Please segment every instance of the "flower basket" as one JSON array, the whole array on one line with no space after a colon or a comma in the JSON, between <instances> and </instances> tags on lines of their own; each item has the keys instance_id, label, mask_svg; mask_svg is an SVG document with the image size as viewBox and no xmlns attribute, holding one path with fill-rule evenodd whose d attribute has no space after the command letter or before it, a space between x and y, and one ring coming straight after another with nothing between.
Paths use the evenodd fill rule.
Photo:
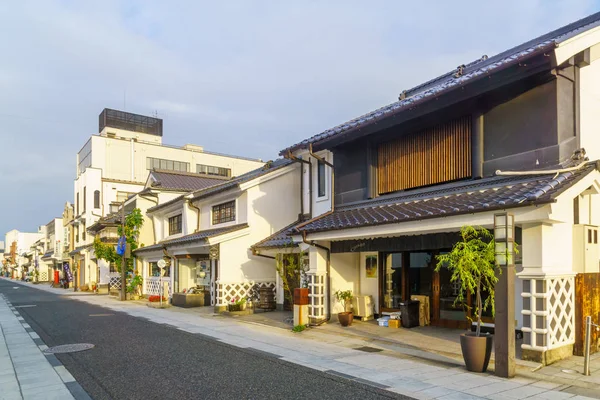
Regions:
<instances>
[{"instance_id":1,"label":"flower basket","mask_svg":"<svg viewBox=\"0 0 600 400\"><path fill-rule=\"evenodd\" d=\"M148 301L151 302L160 302L160 297L162 296L156 295L152 295L148 297ZM165 297L163 297L162 301L167 301L167 298Z\"/></svg>"}]
</instances>

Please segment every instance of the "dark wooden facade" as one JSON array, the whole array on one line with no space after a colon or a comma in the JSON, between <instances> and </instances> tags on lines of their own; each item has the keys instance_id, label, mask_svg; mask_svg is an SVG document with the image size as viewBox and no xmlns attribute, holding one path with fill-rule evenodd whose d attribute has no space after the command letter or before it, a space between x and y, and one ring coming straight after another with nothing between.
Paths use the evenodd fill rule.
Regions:
<instances>
[{"instance_id":1,"label":"dark wooden facade","mask_svg":"<svg viewBox=\"0 0 600 400\"><path fill-rule=\"evenodd\" d=\"M440 124L419 132L407 135L393 141L380 144L378 148L377 188L378 194L382 194L471 177L471 116L466 116L446 123Z\"/></svg>"}]
</instances>

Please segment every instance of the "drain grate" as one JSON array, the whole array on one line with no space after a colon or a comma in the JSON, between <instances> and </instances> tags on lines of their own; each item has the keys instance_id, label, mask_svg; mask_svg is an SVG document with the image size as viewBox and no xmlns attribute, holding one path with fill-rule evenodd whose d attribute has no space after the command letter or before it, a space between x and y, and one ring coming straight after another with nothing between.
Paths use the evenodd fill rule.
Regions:
<instances>
[{"instance_id":1,"label":"drain grate","mask_svg":"<svg viewBox=\"0 0 600 400\"><path fill-rule=\"evenodd\" d=\"M76 352L87 350L91 349L95 347L93 344L83 343L79 343L77 344L71 344L55 346L44 350L43 352L47 354L56 354Z\"/></svg>"},{"instance_id":2,"label":"drain grate","mask_svg":"<svg viewBox=\"0 0 600 400\"><path fill-rule=\"evenodd\" d=\"M383 349L375 348L373 347L364 346L360 347L354 349L356 350L370 353L381 352L383 351Z\"/></svg>"}]
</instances>

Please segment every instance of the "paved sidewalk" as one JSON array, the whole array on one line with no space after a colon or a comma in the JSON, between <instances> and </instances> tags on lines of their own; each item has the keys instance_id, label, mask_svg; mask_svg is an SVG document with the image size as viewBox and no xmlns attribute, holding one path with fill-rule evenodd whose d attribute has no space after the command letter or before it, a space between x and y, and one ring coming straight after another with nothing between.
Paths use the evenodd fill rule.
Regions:
<instances>
[{"instance_id":1,"label":"paved sidewalk","mask_svg":"<svg viewBox=\"0 0 600 400\"><path fill-rule=\"evenodd\" d=\"M233 318L225 318L209 312L199 312L175 307L168 309L151 309L141 302L119 302L107 296L69 296L71 300L83 301L162 324L194 334L206 335L237 347L254 349L275 355L283 360L371 385L418 399L524 399L568 399L579 400L589 398L577 395L579 388L573 389L570 385L557 382L519 377L508 380L496 377L490 374L475 374L467 372L464 367L441 361L426 360L406 354L390 351L360 339L329 335L319 335L319 329L311 329L297 335L287 330L240 322ZM61 294L61 289L26 284L27 286ZM600 399L600 391L595 392Z\"/></svg>"},{"instance_id":2,"label":"paved sidewalk","mask_svg":"<svg viewBox=\"0 0 600 400\"><path fill-rule=\"evenodd\" d=\"M58 362L50 363L54 360L59 361L53 356L46 356L41 352L47 347L41 343L39 337L24 321L19 315L18 311L5 299L4 295L0 295L0 399L10 400L15 399L74 399L66 384L76 382L69 372ZM37 340L40 345L36 344Z\"/></svg>"}]
</instances>

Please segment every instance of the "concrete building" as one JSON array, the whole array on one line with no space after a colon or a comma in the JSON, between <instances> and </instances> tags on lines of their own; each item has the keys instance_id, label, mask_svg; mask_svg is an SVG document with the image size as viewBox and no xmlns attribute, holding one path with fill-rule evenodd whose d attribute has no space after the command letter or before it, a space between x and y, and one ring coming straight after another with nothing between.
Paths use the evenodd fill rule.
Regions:
<instances>
[{"instance_id":1,"label":"concrete building","mask_svg":"<svg viewBox=\"0 0 600 400\"><path fill-rule=\"evenodd\" d=\"M204 174L212 176L229 177L243 174L263 164L260 160L224 155L205 151L201 146L187 145L178 147L162 144L163 123L161 119L108 109L104 109L99 117L99 127L98 134L92 135L77 154L76 161L76 178L74 182L74 216L71 224L74 233L73 268L81 284L96 283L107 286L109 278L109 271L107 266L97 264L92 253L92 244L93 238L86 235L86 230L100 218L117 211L119 207L127 198L143 189L150 171L156 169Z\"/></svg>"},{"instance_id":2,"label":"concrete building","mask_svg":"<svg viewBox=\"0 0 600 400\"><path fill-rule=\"evenodd\" d=\"M7 267L11 277L19 279L27 272L29 259L27 257L27 253L30 252L32 244L44 237L43 228L40 227L39 231L35 233L21 232L15 229L6 233L5 238L6 247L5 252L5 258Z\"/></svg>"}]
</instances>

